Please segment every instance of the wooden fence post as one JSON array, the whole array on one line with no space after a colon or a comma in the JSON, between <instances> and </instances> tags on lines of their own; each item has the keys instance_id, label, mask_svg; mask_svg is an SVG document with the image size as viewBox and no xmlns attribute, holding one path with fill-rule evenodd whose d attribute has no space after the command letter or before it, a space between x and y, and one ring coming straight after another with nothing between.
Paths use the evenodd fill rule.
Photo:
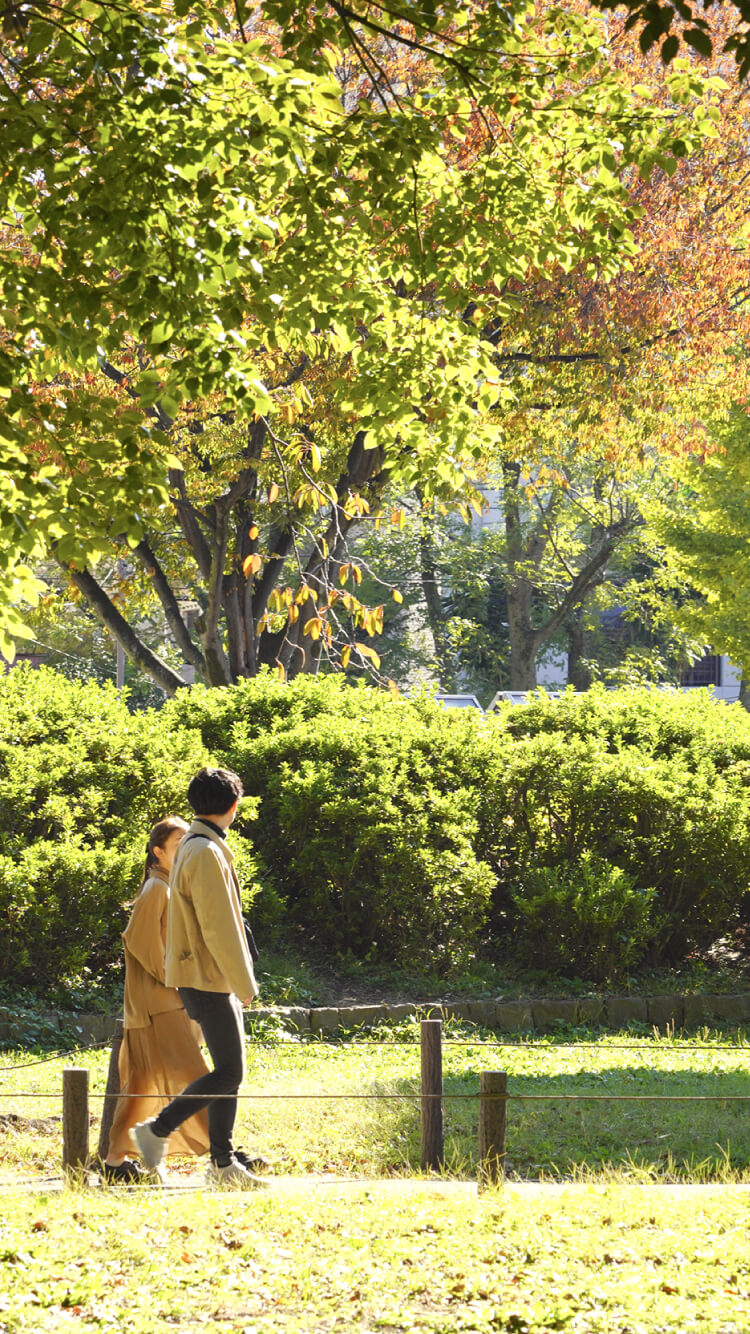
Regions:
<instances>
[{"instance_id":1,"label":"wooden fence post","mask_svg":"<svg viewBox=\"0 0 750 1334\"><path fill-rule=\"evenodd\" d=\"M444 1163L442 1048L442 1022L439 1018L421 1021L421 1091L422 1095L421 1118L421 1165L423 1170L439 1170Z\"/></svg>"},{"instance_id":2,"label":"wooden fence post","mask_svg":"<svg viewBox=\"0 0 750 1334\"><path fill-rule=\"evenodd\" d=\"M507 1075L503 1072L481 1071L480 1076L479 1121L479 1178L480 1188L502 1181L504 1174L506 1147L507 1098Z\"/></svg>"},{"instance_id":3,"label":"wooden fence post","mask_svg":"<svg viewBox=\"0 0 750 1334\"><path fill-rule=\"evenodd\" d=\"M117 1099L120 1092L119 1063L119 1056L123 1038L123 1020L117 1019L112 1041L105 1092L103 1100L97 1153L100 1160L104 1161L107 1155L109 1140Z\"/></svg>"},{"instance_id":4,"label":"wooden fence post","mask_svg":"<svg viewBox=\"0 0 750 1334\"><path fill-rule=\"evenodd\" d=\"M62 1160L64 1174L72 1174L82 1172L88 1162L89 1150L89 1070L84 1068L64 1068L63 1073L63 1108L62 1115L63 1145Z\"/></svg>"}]
</instances>

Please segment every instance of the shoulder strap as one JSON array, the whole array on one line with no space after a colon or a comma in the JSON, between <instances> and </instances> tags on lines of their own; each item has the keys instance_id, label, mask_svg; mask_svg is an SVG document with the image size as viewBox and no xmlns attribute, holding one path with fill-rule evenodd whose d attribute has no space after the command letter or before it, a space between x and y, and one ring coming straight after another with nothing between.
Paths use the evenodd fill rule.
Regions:
<instances>
[{"instance_id":1,"label":"shoulder strap","mask_svg":"<svg viewBox=\"0 0 750 1334\"><path fill-rule=\"evenodd\" d=\"M254 963L258 962L259 952L253 934L247 919L243 915L242 919L245 932L246 940L249 952ZM197 831L193 831L185 836L183 842L198 838L204 838L207 842L211 843L212 841L209 836L204 835Z\"/></svg>"}]
</instances>

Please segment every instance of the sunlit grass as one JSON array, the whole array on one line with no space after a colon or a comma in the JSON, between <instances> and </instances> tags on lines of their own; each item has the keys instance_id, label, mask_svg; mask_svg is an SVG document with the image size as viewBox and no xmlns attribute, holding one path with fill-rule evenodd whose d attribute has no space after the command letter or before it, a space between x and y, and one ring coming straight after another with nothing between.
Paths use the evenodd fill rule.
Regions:
<instances>
[{"instance_id":1,"label":"sunlit grass","mask_svg":"<svg viewBox=\"0 0 750 1334\"><path fill-rule=\"evenodd\" d=\"M209 1334L314 1334L335 1329L443 1334L466 1330L544 1334L561 1329L580 1334L683 1334L739 1334L747 1328L750 1276L746 1242L747 1195L729 1187L697 1197L609 1184L517 1195L512 1187L482 1194L412 1191L407 1194L367 1186L341 1187L283 1196L90 1192L4 1197L0 1229L0 1326L6 1334L54 1334L69 1326L135 1334L202 1330Z\"/></svg>"},{"instance_id":2,"label":"sunlit grass","mask_svg":"<svg viewBox=\"0 0 750 1334\"><path fill-rule=\"evenodd\" d=\"M750 1180L750 1143L745 1130L750 1103L730 1099L750 1096L750 1049L742 1036L705 1031L695 1039L612 1033L589 1035L588 1045L575 1041L576 1036L531 1039L495 1047L491 1035L455 1028L448 1031L444 1054L446 1172L466 1178L476 1175L479 1070L500 1068L508 1073L508 1173L511 1179L728 1182ZM245 1147L259 1149L272 1160L275 1174L325 1173L360 1176L400 1175L420 1170L419 1033L417 1024L346 1042L253 1041L248 1045L248 1069L235 1139ZM67 1064L85 1064L90 1070L92 1113L99 1114L109 1054L102 1050L28 1066L29 1053L4 1053L0 1059L1 1178L50 1174L59 1170L62 1067ZM707 1097L707 1101L591 1101L588 1095ZM483 1046L459 1046L461 1038ZM92 1126L92 1149L99 1132Z\"/></svg>"}]
</instances>

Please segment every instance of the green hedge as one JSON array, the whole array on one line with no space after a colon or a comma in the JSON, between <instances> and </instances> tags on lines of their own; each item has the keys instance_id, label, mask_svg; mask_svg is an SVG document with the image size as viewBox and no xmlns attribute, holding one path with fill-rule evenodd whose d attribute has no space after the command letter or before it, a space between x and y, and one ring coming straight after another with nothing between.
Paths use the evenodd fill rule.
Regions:
<instances>
[{"instance_id":1,"label":"green hedge","mask_svg":"<svg viewBox=\"0 0 750 1334\"><path fill-rule=\"evenodd\" d=\"M577 974L597 978L612 973L655 962L677 963L694 949L706 946L735 925L750 885L750 716L737 705L726 706L704 691L684 693L635 688L612 692L598 689L553 700L540 691L529 706L507 707L489 719L443 709L427 698L412 702L329 676L285 685L269 675L225 691L195 690L167 706L175 725L197 727L210 752L237 769L260 803L255 840L267 881L291 920L314 934L319 943L403 962L429 957L446 971L488 936L500 954L528 958L529 922L523 896L538 896L536 874L549 871L548 882L570 889L565 937L580 940L591 926L581 905L589 884L586 857L599 858L611 875L622 872L640 909L629 947L575 956ZM557 912L545 931L543 913L533 928L540 962L553 953L563 928Z\"/></svg>"},{"instance_id":2,"label":"green hedge","mask_svg":"<svg viewBox=\"0 0 750 1334\"><path fill-rule=\"evenodd\" d=\"M407 965L426 965L445 972L471 957L488 916L494 877L475 849L479 831L475 812L480 800L473 751L479 735L470 718L460 719L431 704L418 705L329 676L283 684L269 675L222 692L200 689L171 701L166 710L177 726L196 725L216 758L241 773L246 790L260 802L253 840L273 903L283 902L288 918L324 949ZM256 906L261 915L267 898L262 894Z\"/></svg>"},{"instance_id":3,"label":"green hedge","mask_svg":"<svg viewBox=\"0 0 750 1334\"><path fill-rule=\"evenodd\" d=\"M4 980L46 990L78 981L86 974L99 978L120 958L120 933L127 918L126 904L137 891L148 828L166 814L183 811L185 788L190 775L206 758L198 733L166 729L155 714L131 715L113 687L71 681L51 671L16 668L0 679L0 974Z\"/></svg>"},{"instance_id":4,"label":"green hedge","mask_svg":"<svg viewBox=\"0 0 750 1334\"><path fill-rule=\"evenodd\" d=\"M412 702L331 676L282 683L270 674L225 690L184 690L159 712L132 715L114 689L68 681L52 672L17 669L0 679L0 970L4 979L46 989L104 975L118 964L126 905L137 887L144 838L151 823L171 812L184 812L188 777L207 759L237 768L250 795L234 836L256 922L265 939L279 925L297 928L321 951L439 970L447 977L482 945L509 960L602 980L656 961L675 963L731 930L743 911L750 882L750 717L737 706L724 706L703 692L683 694L636 689L537 699L489 718L443 709L426 697Z\"/></svg>"},{"instance_id":5,"label":"green hedge","mask_svg":"<svg viewBox=\"0 0 750 1334\"><path fill-rule=\"evenodd\" d=\"M750 883L750 716L738 705L727 706L704 691L679 693L637 688L611 692L598 687L579 695L570 692L557 702L540 693L531 706L504 710L498 722L503 770L489 786L483 833L498 870L496 906L513 923L512 901L530 867L578 867L587 851L628 872L639 891L654 891L651 916L656 928L647 953L652 962L680 963L694 948L705 948L738 922Z\"/></svg>"}]
</instances>

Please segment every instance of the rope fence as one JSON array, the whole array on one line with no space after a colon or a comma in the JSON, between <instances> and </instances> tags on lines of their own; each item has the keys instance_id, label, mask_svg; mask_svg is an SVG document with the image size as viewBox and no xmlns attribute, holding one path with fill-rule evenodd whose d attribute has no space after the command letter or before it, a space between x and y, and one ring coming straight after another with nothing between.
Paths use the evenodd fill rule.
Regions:
<instances>
[{"instance_id":1,"label":"rope fence","mask_svg":"<svg viewBox=\"0 0 750 1334\"><path fill-rule=\"evenodd\" d=\"M455 1092L444 1089L442 1057L444 1045L490 1051L497 1049L531 1047L531 1043L444 1040L441 1019L424 1019L420 1026L420 1084L413 1092L247 1092L212 1096L229 1099L237 1096L241 1101L419 1102L421 1106L421 1165L424 1170L440 1170L445 1166L443 1107L446 1102L478 1102L479 1186L502 1180L505 1167L507 1111L510 1102L605 1103L750 1103L750 1094L524 1093L508 1092L506 1071L479 1071L479 1090ZM62 1099L62 1157L64 1173L79 1178L89 1161L89 1068L64 1068L62 1090L16 1091L11 1098ZM112 1044L105 1091L90 1095L102 1102L98 1157L105 1158L115 1106L119 1098L135 1099L144 1095L120 1092L118 1062L123 1025L119 1022ZM2 1075L107 1046L100 1042L32 1062L0 1068ZM739 1052L745 1046L702 1044L660 1047L659 1052L707 1050ZM533 1043L535 1049L594 1047L600 1044L586 1043ZM356 1047L401 1046L409 1044L388 1041L348 1043ZM643 1050L642 1045L632 1043L607 1045L603 1050ZM205 1106L206 1094L181 1094ZM168 1098L168 1093L149 1096Z\"/></svg>"},{"instance_id":2,"label":"rope fence","mask_svg":"<svg viewBox=\"0 0 750 1334\"><path fill-rule=\"evenodd\" d=\"M535 1051L540 1049L557 1050L596 1049L604 1055L613 1051L648 1051L643 1042L622 1044L587 1041L573 1042L559 1042L536 1038L532 1039L500 1041L443 1039L442 1046L484 1050L506 1049ZM358 1040L328 1041L315 1038L295 1039L252 1039L254 1046L270 1047L279 1052L294 1052L300 1045L338 1049L376 1049L384 1047L402 1048L417 1044L411 1041L391 1040L364 1041ZM32 1067L78 1056L83 1053L111 1047L111 1038L64 1051L55 1051L35 1060L0 1067L0 1074L13 1074ZM731 1044L691 1044L655 1043L651 1049L656 1054L671 1054L675 1052L693 1053L697 1051L728 1052L750 1052L750 1042L744 1040Z\"/></svg>"}]
</instances>

